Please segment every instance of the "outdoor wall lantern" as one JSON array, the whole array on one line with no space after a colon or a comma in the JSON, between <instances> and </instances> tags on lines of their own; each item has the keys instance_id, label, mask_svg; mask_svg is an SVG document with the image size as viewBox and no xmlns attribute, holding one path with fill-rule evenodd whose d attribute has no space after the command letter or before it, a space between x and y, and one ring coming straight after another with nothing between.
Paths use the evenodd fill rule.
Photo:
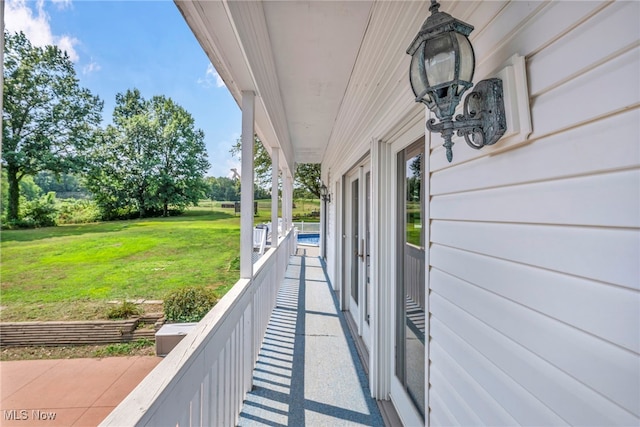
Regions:
<instances>
[{"instance_id":1,"label":"outdoor wall lantern","mask_svg":"<svg viewBox=\"0 0 640 427\"><path fill-rule=\"evenodd\" d=\"M330 203L331 201L330 195L327 186L324 184L322 184L320 188L320 194L323 201L326 202Z\"/></svg>"},{"instance_id":2,"label":"outdoor wall lantern","mask_svg":"<svg viewBox=\"0 0 640 427\"><path fill-rule=\"evenodd\" d=\"M410 84L418 102L424 103L441 120L438 124L434 118L426 122L427 129L432 132L440 132L445 141L446 156L448 161L452 161L452 137L455 130L458 136L463 136L468 145L475 149L496 143L507 130L503 97L502 80L494 78L478 82L474 90L465 99L462 113L453 118L457 106L466 90L473 86L472 80L475 67L475 60L473 48L468 37L474 27L458 20L446 13L438 11L440 4L435 0L431 0L430 14L406 52L412 56L410 68Z\"/></svg>"}]
</instances>

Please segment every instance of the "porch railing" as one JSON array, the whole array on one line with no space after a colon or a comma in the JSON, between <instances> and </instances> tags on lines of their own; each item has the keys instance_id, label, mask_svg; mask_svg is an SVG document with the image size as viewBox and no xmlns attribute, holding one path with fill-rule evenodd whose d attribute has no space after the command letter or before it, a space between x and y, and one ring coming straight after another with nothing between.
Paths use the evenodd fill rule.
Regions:
<instances>
[{"instance_id":1,"label":"porch railing","mask_svg":"<svg viewBox=\"0 0 640 427\"><path fill-rule=\"evenodd\" d=\"M299 232L302 233L319 233L320 231L320 223L318 222L306 222L303 221L299 222L293 222L293 226L297 228L298 228Z\"/></svg>"},{"instance_id":2,"label":"porch railing","mask_svg":"<svg viewBox=\"0 0 640 427\"><path fill-rule=\"evenodd\" d=\"M283 281L290 255L296 251L296 240L292 229L280 241L277 247L269 250L254 265L254 275L252 279L241 279L234 286L200 322L134 390L111 413L100 425L105 426L156 426L160 425L183 426L209 425L224 426L236 425L245 395L251 389L253 370L271 313L274 309L278 288Z\"/></svg>"},{"instance_id":3,"label":"porch railing","mask_svg":"<svg viewBox=\"0 0 640 427\"><path fill-rule=\"evenodd\" d=\"M426 306L425 303L425 284L424 253L424 249L422 249L410 244L405 244L405 276L404 280L405 284L405 291L408 297L424 311Z\"/></svg>"}]
</instances>

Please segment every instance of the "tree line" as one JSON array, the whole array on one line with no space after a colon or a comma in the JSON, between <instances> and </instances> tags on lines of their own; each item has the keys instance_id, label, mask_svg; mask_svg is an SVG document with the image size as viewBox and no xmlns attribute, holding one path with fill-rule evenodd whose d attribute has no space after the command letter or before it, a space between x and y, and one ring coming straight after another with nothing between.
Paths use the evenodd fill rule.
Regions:
<instances>
[{"instance_id":1,"label":"tree line","mask_svg":"<svg viewBox=\"0 0 640 427\"><path fill-rule=\"evenodd\" d=\"M44 172L56 175L71 174L81 177L84 187L90 191L104 218L108 219L134 215L142 217L155 214L168 215L170 208L179 210L198 201L204 189L204 173L209 168L202 130L196 128L192 116L183 108L164 95L145 100L137 88L118 94L111 125L101 127L103 102L80 85L72 63L67 54L55 46L34 47L23 33L5 34L2 165L8 188L6 218L9 223L20 222L20 190L22 181Z\"/></svg>"},{"instance_id":2,"label":"tree line","mask_svg":"<svg viewBox=\"0 0 640 427\"><path fill-rule=\"evenodd\" d=\"M321 171L320 164L314 163L297 164L294 173L294 198L308 199L321 197L320 191L321 183ZM265 188L270 188L272 180L272 168L271 157L258 137L254 135L254 166L255 180L260 187ZM241 140L237 139L235 144L231 147L230 152L235 156L239 158L241 150Z\"/></svg>"},{"instance_id":3,"label":"tree line","mask_svg":"<svg viewBox=\"0 0 640 427\"><path fill-rule=\"evenodd\" d=\"M192 115L170 98L161 95L145 98L135 87L117 95L111 125L101 126L103 101L81 86L72 63L67 54L56 46L34 47L23 33L5 33L4 78L2 128L2 163L3 221L7 224L19 225L25 214L21 206L38 194L38 189L56 187L51 183L72 182L76 187L73 191L90 195L100 212L101 219L111 219L165 215L181 211L204 197L214 200L239 200L239 181L228 178L205 178L205 173L210 167L204 142L204 132L196 127ZM256 154L257 184L254 189L255 198L269 198L271 194L262 188L270 188L270 158L256 137ZM312 183L310 188L303 190L319 198L319 165L301 179ZM51 195L36 206L51 204ZM269 183L266 187L259 184L268 176ZM238 156L239 151L233 146L230 151Z\"/></svg>"}]
</instances>

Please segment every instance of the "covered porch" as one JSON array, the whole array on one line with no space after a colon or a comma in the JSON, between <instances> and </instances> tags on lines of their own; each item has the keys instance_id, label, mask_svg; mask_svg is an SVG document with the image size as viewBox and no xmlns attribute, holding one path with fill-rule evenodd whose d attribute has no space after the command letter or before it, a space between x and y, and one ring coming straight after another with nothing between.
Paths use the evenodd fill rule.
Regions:
<instances>
[{"instance_id":1,"label":"covered porch","mask_svg":"<svg viewBox=\"0 0 640 427\"><path fill-rule=\"evenodd\" d=\"M276 247L271 248L255 263L255 275L249 280L241 279L204 319L178 345L100 425L105 426L134 425L215 426L358 425L378 426L393 423L392 419L371 395L365 370L357 347L327 275L317 247L295 245L294 231L290 230Z\"/></svg>"},{"instance_id":2,"label":"covered porch","mask_svg":"<svg viewBox=\"0 0 640 427\"><path fill-rule=\"evenodd\" d=\"M434 113L415 101L408 76L412 61L406 50L431 12L429 1L176 1L177 7L242 111L242 189L252 188L253 137L257 134L272 158L274 201L282 185L282 237L253 265L251 209L241 211L241 280L182 343L107 420L104 425L229 425L256 423L295 425L330 419L326 425L379 423L369 396L379 405L393 405L400 417L392 425L637 425L639 419L638 246L638 89L619 82L638 82L638 34L630 17L638 16L638 2L594 2L442 1L442 10L476 28L470 36L475 60L474 83L494 77L503 80L508 132L497 145L478 150L457 143L453 162L446 158L442 135L424 131ZM322 268L300 257L292 225L293 176L299 163L319 163L327 192L320 211ZM332 342L333 326L344 328L343 313L352 320L369 353L369 381L363 381L352 348L316 351L315 344ZM357 374L347 391L323 382L331 377L308 369L326 365L342 385L347 367ZM298 293L276 299L281 284L285 293L290 280L298 282ZM335 294L322 305L312 296L317 287ZM242 191L242 207L253 205L252 191ZM275 351L289 352L287 357L272 363ZM278 208L273 205L272 224L277 222ZM606 44L600 35L613 35Z\"/></svg>"},{"instance_id":3,"label":"covered porch","mask_svg":"<svg viewBox=\"0 0 640 427\"><path fill-rule=\"evenodd\" d=\"M284 280L280 288L253 375L253 390L247 394L238 422L238 426L337 425L384 425L375 400L371 398L367 379L354 342L348 330L344 313L339 310L336 296L327 278L317 247L302 245L291 259Z\"/></svg>"},{"instance_id":4,"label":"covered porch","mask_svg":"<svg viewBox=\"0 0 640 427\"><path fill-rule=\"evenodd\" d=\"M328 232L329 203L321 203L321 252L311 255L298 245L292 220L293 179L297 163L321 163L371 14L372 2L335 3L311 2L286 4L278 2L175 1L179 9L242 111L241 189L253 189L253 141L256 134L272 158L272 234L281 225L262 257L255 257L253 211L253 191L241 191L240 280L142 383L103 421L102 426L180 425L381 425L385 424L347 325L341 302L337 296L333 271L326 271L323 259L332 250ZM277 206L281 188L281 213ZM292 66L295 62L306 70Z\"/></svg>"}]
</instances>

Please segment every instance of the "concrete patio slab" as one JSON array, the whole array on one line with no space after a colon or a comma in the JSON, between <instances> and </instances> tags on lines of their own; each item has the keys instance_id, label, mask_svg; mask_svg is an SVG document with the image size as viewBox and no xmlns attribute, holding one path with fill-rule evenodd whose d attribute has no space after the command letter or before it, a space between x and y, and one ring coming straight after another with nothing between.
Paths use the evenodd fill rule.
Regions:
<instances>
[{"instance_id":1,"label":"concrete patio slab","mask_svg":"<svg viewBox=\"0 0 640 427\"><path fill-rule=\"evenodd\" d=\"M98 359L77 359L14 361L0 362L0 426L94 426L99 424L162 359L150 356L138 357L118 357Z\"/></svg>"}]
</instances>

